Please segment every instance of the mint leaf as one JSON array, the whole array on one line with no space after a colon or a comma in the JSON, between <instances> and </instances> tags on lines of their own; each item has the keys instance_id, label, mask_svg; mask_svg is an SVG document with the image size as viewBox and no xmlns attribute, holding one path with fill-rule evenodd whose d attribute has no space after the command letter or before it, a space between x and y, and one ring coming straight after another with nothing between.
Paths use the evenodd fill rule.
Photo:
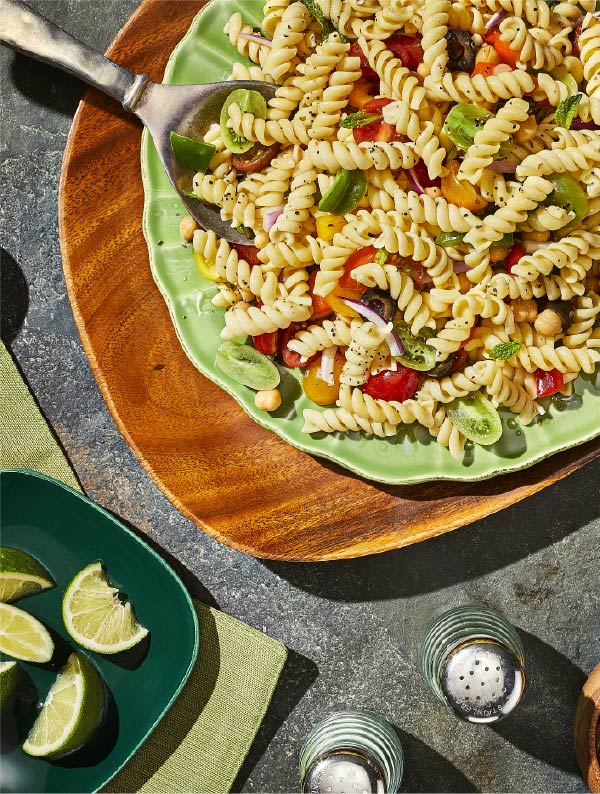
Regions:
<instances>
[{"instance_id":1,"label":"mint leaf","mask_svg":"<svg viewBox=\"0 0 600 794\"><path fill-rule=\"evenodd\" d=\"M559 126L569 129L577 111L577 108L581 100L583 95L580 93L568 97L564 100L560 102L555 112L555 123Z\"/></svg>"},{"instance_id":2,"label":"mint leaf","mask_svg":"<svg viewBox=\"0 0 600 794\"><path fill-rule=\"evenodd\" d=\"M307 9L321 26L324 41L332 33L337 32L342 42L347 44L347 38L337 31L335 27L331 21L325 17L323 11L315 0L301 0Z\"/></svg>"},{"instance_id":3,"label":"mint leaf","mask_svg":"<svg viewBox=\"0 0 600 794\"><path fill-rule=\"evenodd\" d=\"M384 249L379 249L376 254L374 261L376 264L383 265L387 262L388 252Z\"/></svg>"},{"instance_id":4,"label":"mint leaf","mask_svg":"<svg viewBox=\"0 0 600 794\"><path fill-rule=\"evenodd\" d=\"M340 127L350 129L358 128L377 121L381 120L381 116L378 114L370 114L363 111L359 111L349 115L340 123Z\"/></svg>"},{"instance_id":5,"label":"mint leaf","mask_svg":"<svg viewBox=\"0 0 600 794\"><path fill-rule=\"evenodd\" d=\"M502 360L508 359L518 352L521 347L521 343L516 341L510 342L502 342L495 345L488 354L490 358Z\"/></svg>"}]
</instances>

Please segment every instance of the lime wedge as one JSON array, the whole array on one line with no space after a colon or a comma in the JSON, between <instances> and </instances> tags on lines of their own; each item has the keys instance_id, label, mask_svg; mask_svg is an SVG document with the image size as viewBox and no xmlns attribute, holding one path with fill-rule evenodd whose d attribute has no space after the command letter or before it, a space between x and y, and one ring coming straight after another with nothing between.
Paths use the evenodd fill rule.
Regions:
<instances>
[{"instance_id":1,"label":"lime wedge","mask_svg":"<svg viewBox=\"0 0 600 794\"><path fill-rule=\"evenodd\" d=\"M63 756L80 748L90 737L99 725L103 716L104 694L102 679L93 664L81 653L75 651L69 658L49 691L43 706L23 746L23 751L31 756L52 757Z\"/></svg>"},{"instance_id":2,"label":"lime wedge","mask_svg":"<svg viewBox=\"0 0 600 794\"><path fill-rule=\"evenodd\" d=\"M54 651L54 644L46 628L35 618L23 610L8 604L0 603L0 651L14 658L30 662L46 662L50 660Z\"/></svg>"},{"instance_id":3,"label":"lime wedge","mask_svg":"<svg viewBox=\"0 0 600 794\"><path fill-rule=\"evenodd\" d=\"M118 589L111 586L101 563L97 562L89 565L74 577L64 594L62 607L64 624L71 637L84 648L103 654L113 654L130 648L138 643L148 634L148 630L138 623L131 604L120 600Z\"/></svg>"},{"instance_id":4,"label":"lime wedge","mask_svg":"<svg viewBox=\"0 0 600 794\"><path fill-rule=\"evenodd\" d=\"M19 667L17 662L11 661L0 662L0 708L3 708L11 698L16 688L19 674Z\"/></svg>"},{"instance_id":5,"label":"lime wedge","mask_svg":"<svg viewBox=\"0 0 600 794\"><path fill-rule=\"evenodd\" d=\"M0 547L0 602L7 602L12 601L32 595L55 586L55 583L47 570L39 561L29 554L19 549L8 547Z\"/></svg>"}]
</instances>

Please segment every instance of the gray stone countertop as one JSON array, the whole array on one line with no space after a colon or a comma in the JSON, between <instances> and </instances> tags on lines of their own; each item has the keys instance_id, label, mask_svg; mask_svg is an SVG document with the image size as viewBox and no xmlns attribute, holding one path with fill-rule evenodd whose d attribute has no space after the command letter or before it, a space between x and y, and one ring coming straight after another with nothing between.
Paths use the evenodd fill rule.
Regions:
<instances>
[{"instance_id":1,"label":"gray stone countertop","mask_svg":"<svg viewBox=\"0 0 600 794\"><path fill-rule=\"evenodd\" d=\"M141 468L118 431L102 399L79 340L64 287L57 229L57 196L60 167L69 127L84 87L75 79L3 49L1 53L2 101L2 333L42 409L64 447L88 495L146 533L181 573L192 590L228 613L281 640L290 650L290 660L264 723L234 789L242 791L296 791L298 750L309 727L333 709L348 706L368 707L395 723L407 754L403 791L451 792L462 791L535 792L586 791L575 761L572 737L572 714L583 680L600 660L600 459L560 483L508 509L442 537L384 555L347 562L320 564L286 564L260 561L231 550L210 539L175 510ZM521 631L527 655L528 689L524 702L510 718L494 727L476 727L460 723L430 696L414 663L420 634L430 619L448 606L478 600L501 610ZM137 5L136 0L36 0L32 6L102 52Z\"/></svg>"}]
</instances>

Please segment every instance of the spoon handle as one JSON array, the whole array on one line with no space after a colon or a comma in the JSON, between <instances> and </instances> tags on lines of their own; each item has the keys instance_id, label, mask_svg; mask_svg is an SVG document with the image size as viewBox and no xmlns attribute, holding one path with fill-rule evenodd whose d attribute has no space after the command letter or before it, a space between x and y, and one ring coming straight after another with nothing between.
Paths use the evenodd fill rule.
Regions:
<instances>
[{"instance_id":1,"label":"spoon handle","mask_svg":"<svg viewBox=\"0 0 600 794\"><path fill-rule=\"evenodd\" d=\"M18 0L0 0L0 41L13 49L33 57L69 73L115 98L128 110L133 110L149 80L148 75L137 75L125 68L111 61L66 32Z\"/></svg>"}]
</instances>

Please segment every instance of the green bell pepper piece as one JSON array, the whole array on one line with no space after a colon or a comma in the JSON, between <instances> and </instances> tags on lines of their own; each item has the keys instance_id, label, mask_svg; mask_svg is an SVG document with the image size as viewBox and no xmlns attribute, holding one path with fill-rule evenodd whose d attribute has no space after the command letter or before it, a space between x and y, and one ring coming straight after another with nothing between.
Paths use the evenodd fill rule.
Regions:
<instances>
[{"instance_id":1,"label":"green bell pepper piece","mask_svg":"<svg viewBox=\"0 0 600 794\"><path fill-rule=\"evenodd\" d=\"M170 136L170 141L171 147L177 159L184 165L193 170L205 173L208 169L211 160L216 151L216 147L212 145L183 136L171 131Z\"/></svg>"},{"instance_id":2,"label":"green bell pepper piece","mask_svg":"<svg viewBox=\"0 0 600 794\"><path fill-rule=\"evenodd\" d=\"M337 174L331 187L322 198L318 206L319 210L336 215L343 215L353 210L365 195L367 188L367 183L364 174L360 169L354 170L342 170Z\"/></svg>"}]
</instances>

